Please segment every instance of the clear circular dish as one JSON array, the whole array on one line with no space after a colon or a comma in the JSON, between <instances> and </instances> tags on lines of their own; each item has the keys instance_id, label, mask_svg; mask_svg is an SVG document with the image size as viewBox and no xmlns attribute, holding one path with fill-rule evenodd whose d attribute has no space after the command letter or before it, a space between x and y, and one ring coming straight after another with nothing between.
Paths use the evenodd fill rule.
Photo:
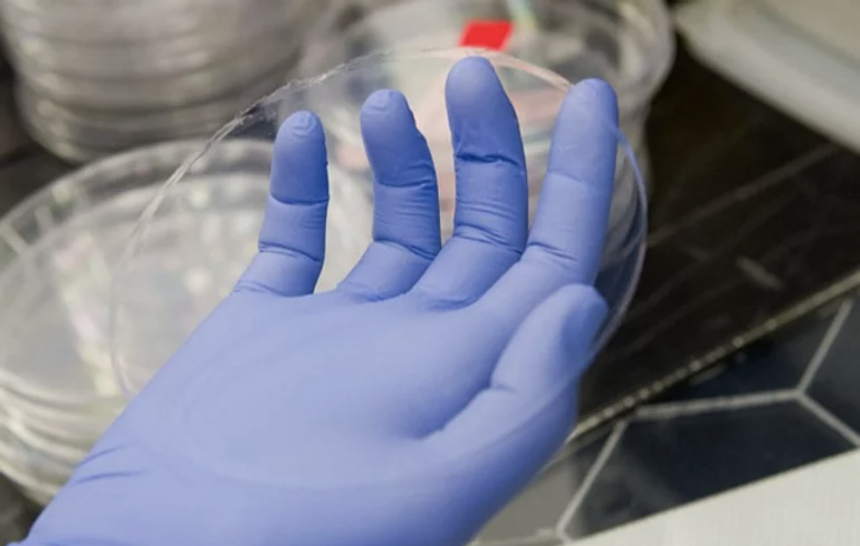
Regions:
<instances>
[{"instance_id":1,"label":"clear circular dish","mask_svg":"<svg viewBox=\"0 0 860 546\"><path fill-rule=\"evenodd\" d=\"M456 49L425 51L404 51L361 58L319 77L291 84L263 99L220 130L206 146L190 157L162 188L139 221L116 270L111 297L111 329L112 359L125 392L134 396L201 321L232 288L254 253L270 176L268 162L259 162L257 170L245 172L241 182L223 176L222 158L227 147L244 142L266 143L270 146L282 121L293 112L313 109L322 117L327 133L330 191L325 264L316 291L332 290L360 257L371 240L372 210L372 186L369 171L354 167L355 157L345 157L340 142L358 117L340 116L348 101L361 101L377 89L398 85L412 105L418 125L431 146L441 187L450 176L453 156L444 104L444 81L451 67L465 56L479 53L492 61L516 108L524 132L534 136L526 162L536 194L539 190L546 164L546 151L557 111L571 84L566 79L503 54ZM612 219L598 288L610 304L610 316L597 344L598 349L611 336L625 312L637 283L644 252L647 197L631 150L620 131ZM451 210L442 193L442 228L451 225Z\"/></svg>"},{"instance_id":2,"label":"clear circular dish","mask_svg":"<svg viewBox=\"0 0 860 546\"><path fill-rule=\"evenodd\" d=\"M4 29L9 48L20 62L39 69L65 75L106 80L119 80L135 78L159 78L203 71L231 61L240 55L246 60L275 58L285 50L283 36L291 30L293 22L270 18L255 25L255 33L249 36L242 33L222 31L217 37L194 34L186 34L173 39L129 44L115 42L107 46L100 43L59 42L54 39L43 38L9 26Z\"/></svg>"},{"instance_id":3,"label":"clear circular dish","mask_svg":"<svg viewBox=\"0 0 860 546\"><path fill-rule=\"evenodd\" d=\"M195 102L185 106L152 110L125 110L121 108L105 111L58 103L41 91L30 89L26 84L19 84L16 95L23 125L34 139L58 156L73 162L86 162L130 148L160 141L199 137L211 134L239 111L276 87L282 78L280 70L271 75L256 79L253 84L212 100Z\"/></svg>"},{"instance_id":4,"label":"clear circular dish","mask_svg":"<svg viewBox=\"0 0 860 546\"><path fill-rule=\"evenodd\" d=\"M95 4L80 2L32 2L28 0L4 0L0 9L7 26L17 28L29 35L61 42L100 44L113 43L155 42L190 33L216 38L225 31L233 33L238 28L249 27L271 18L286 20L292 19L297 10L307 5L308 1L280 0L207 0L197 3L162 1L131 2L120 0L109 0Z\"/></svg>"},{"instance_id":5,"label":"clear circular dish","mask_svg":"<svg viewBox=\"0 0 860 546\"><path fill-rule=\"evenodd\" d=\"M299 51L297 42L291 47L278 42L262 44L265 49L249 50L246 57L240 53L199 70L142 78L102 79L47 70L33 64L19 64L17 68L21 80L38 92L66 105L105 111L138 111L182 106L213 99L223 95L256 86L261 79L270 80L276 76L283 80L283 76L296 59Z\"/></svg>"},{"instance_id":6,"label":"clear circular dish","mask_svg":"<svg viewBox=\"0 0 860 546\"><path fill-rule=\"evenodd\" d=\"M622 128L643 163L647 160L644 130L651 100L668 73L674 58L674 35L669 12L663 0L535 0L528 2L512 2L508 0L414 0L385 2L382 8L354 0L344 0L315 27L307 39L306 52L300 65L300 73L305 76L322 73L351 59L376 52L405 48L448 48L460 45L469 23L484 21L509 21L514 27L503 46L505 52L531 64L544 67L572 81L595 77L608 81L618 93ZM361 104L342 105L357 110ZM403 74L406 80L412 80L412 74Z\"/></svg>"},{"instance_id":7,"label":"clear circular dish","mask_svg":"<svg viewBox=\"0 0 860 546\"><path fill-rule=\"evenodd\" d=\"M19 94L26 129L36 141L69 161L87 161L140 145L210 134L253 101L277 88L299 59L301 43L297 30L310 25L323 3L310 0L156 0L152 1L104 0L98 1L2 0L0 10L5 50L26 92Z\"/></svg>"},{"instance_id":8,"label":"clear circular dish","mask_svg":"<svg viewBox=\"0 0 860 546\"><path fill-rule=\"evenodd\" d=\"M194 104L187 107L120 114L110 112L75 109L41 96L22 85L16 90L16 98L24 116L45 119L53 125L68 127L87 143L109 146L118 144L119 139L124 146L163 135L175 137L167 140L175 140L182 136L199 132L201 125L209 126L214 122L219 123L213 131L253 101L252 97L270 90L273 77L257 89L233 96L228 96L211 102Z\"/></svg>"},{"instance_id":9,"label":"clear circular dish","mask_svg":"<svg viewBox=\"0 0 860 546\"><path fill-rule=\"evenodd\" d=\"M150 143L155 140L173 140L209 135L257 98L276 88L280 75L260 79L251 86L236 93L216 98L211 101L194 103L183 107L135 112L127 111L113 112L71 107L54 101L23 85L19 85L15 92L23 123L38 139L46 147L63 157L74 160L86 160L103 154ZM79 149L92 151L71 155L55 148L57 142L74 142Z\"/></svg>"},{"instance_id":10,"label":"clear circular dish","mask_svg":"<svg viewBox=\"0 0 860 546\"><path fill-rule=\"evenodd\" d=\"M125 406L127 400L117 380L110 353L108 314L112 267L119 258L140 215L169 176L206 141L185 141L144 148L98 162L58 179L0 219L0 439L0 470L41 501L49 497L66 479L97 438ZM216 165L221 177L247 168L256 171L269 163L270 144L256 141L226 143Z\"/></svg>"},{"instance_id":11,"label":"clear circular dish","mask_svg":"<svg viewBox=\"0 0 860 546\"><path fill-rule=\"evenodd\" d=\"M72 162L87 162L131 148L164 139L171 140L198 137L213 133L240 107L229 109L221 108L219 104L201 105L193 109L177 109L172 116L165 116L165 111L148 118L144 115L116 116L116 121L112 126L105 115L86 115L81 112L63 108L36 97L27 96L19 92L18 97L22 123L30 135L42 145L56 155ZM238 97L236 103L246 105L254 100L249 97Z\"/></svg>"}]
</instances>

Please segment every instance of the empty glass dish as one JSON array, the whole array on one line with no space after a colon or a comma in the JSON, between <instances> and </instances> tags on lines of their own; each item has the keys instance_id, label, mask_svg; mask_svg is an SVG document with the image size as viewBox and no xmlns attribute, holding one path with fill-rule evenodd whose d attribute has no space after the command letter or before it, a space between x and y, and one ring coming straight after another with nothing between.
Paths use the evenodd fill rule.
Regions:
<instances>
[{"instance_id":1,"label":"empty glass dish","mask_svg":"<svg viewBox=\"0 0 860 546\"><path fill-rule=\"evenodd\" d=\"M19 484L35 501L46 502L65 481L93 443L126 405L111 362L108 335L108 299L112 267L121 255L136 222L159 188L189 155L200 149L204 141L162 144L105 159L59 179L0 219L0 471ZM265 169L271 156L266 142L236 141L223 145L218 168L221 173L250 164L254 171ZM171 264L168 260L163 267L169 273Z\"/></svg>"},{"instance_id":2,"label":"empty glass dish","mask_svg":"<svg viewBox=\"0 0 860 546\"><path fill-rule=\"evenodd\" d=\"M651 100L668 73L674 56L674 37L670 16L663 0L469 0L431 0L381 1L382 8L357 0L344 0L322 19L308 37L301 68L302 75L319 74L355 57L400 48L445 48L467 45L501 48L505 52L531 64L547 68L572 81L595 77L611 82L618 95L622 129L634 147L641 162L646 161L644 130ZM473 44L475 33L469 33L470 25L477 22L510 23L513 29L505 40L501 30L496 44L482 36Z\"/></svg>"},{"instance_id":3,"label":"empty glass dish","mask_svg":"<svg viewBox=\"0 0 860 546\"><path fill-rule=\"evenodd\" d=\"M475 51L449 49L373 55L350 63L317 78L295 82L266 97L223 128L170 178L141 216L115 274L111 300L111 339L113 360L125 392L134 396L232 287L256 251L256 241L268 190L271 146L281 122L293 112L311 109L320 115L327 132L330 190L325 266L316 291L331 290L355 264L371 241L372 209L372 183L356 141L358 116L353 107L379 88L395 87L403 91L413 108L418 124L430 143L441 187L452 180L452 152L444 102L444 80L454 63ZM611 223L598 288L610 304L610 316L598 343L601 347L611 335L626 310L637 281L644 252L646 204L643 186L632 152L620 132ZM559 107L571 84L562 77L500 53L482 53L492 61L516 108L529 151L527 161L534 198L539 193L545 167L550 133ZM260 160L237 167L228 160L231 148L244 144L259 147ZM443 190L443 229L451 226L453 201L446 201Z\"/></svg>"},{"instance_id":4,"label":"empty glass dish","mask_svg":"<svg viewBox=\"0 0 860 546\"><path fill-rule=\"evenodd\" d=\"M66 160L86 161L136 146L179 138L207 135L255 100L277 88L298 59L301 45L299 30L315 19L323 3L313 0L152 0L78 0L58 1L0 0L0 21L9 58L17 71L24 126L39 143ZM207 120L189 119L188 111L206 110ZM91 123L109 118L109 123Z\"/></svg>"}]
</instances>

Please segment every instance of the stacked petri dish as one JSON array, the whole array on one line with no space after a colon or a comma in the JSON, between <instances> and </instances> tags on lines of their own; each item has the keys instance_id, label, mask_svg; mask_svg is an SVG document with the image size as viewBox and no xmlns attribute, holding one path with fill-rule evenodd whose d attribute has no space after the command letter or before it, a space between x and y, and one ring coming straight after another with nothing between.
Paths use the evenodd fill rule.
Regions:
<instances>
[{"instance_id":1,"label":"stacked petri dish","mask_svg":"<svg viewBox=\"0 0 860 546\"><path fill-rule=\"evenodd\" d=\"M138 145L210 134L247 105L278 87L298 57L301 43L298 29L315 19L324 2L301 0L0 0L0 10L8 55L19 76L18 99L24 123L35 139L57 154L72 161L86 161Z\"/></svg>"},{"instance_id":2,"label":"stacked petri dish","mask_svg":"<svg viewBox=\"0 0 860 546\"><path fill-rule=\"evenodd\" d=\"M645 127L651 100L667 75L674 57L674 36L669 12L663 0L471 0L467 2L456 0L380 0L372 5L365 0L346 0L334 6L309 34L299 73L310 75L322 73L354 57L401 48L443 48L467 45L502 48L505 52L531 64L544 67L572 81L595 77L608 81L618 93L622 129L636 151L641 167L647 178L648 162ZM504 40L493 42L505 31L487 24L511 23L513 29ZM476 24L484 24L484 32L467 32Z\"/></svg>"},{"instance_id":3,"label":"stacked petri dish","mask_svg":"<svg viewBox=\"0 0 860 546\"><path fill-rule=\"evenodd\" d=\"M189 155L199 150L204 141L168 143L125 153L94 163L53 183L0 219L0 471L20 486L34 501L45 504L68 478L72 470L127 403L111 365L108 335L108 300L112 267L125 247L136 221L165 181ZM231 142L209 166L225 181L201 181L201 186L231 188L229 203L245 208L253 223L241 226L242 241L251 241L257 211L265 201L266 180L254 180L267 167L271 154L267 142ZM202 290L207 301L219 298L222 293L207 293L192 269L182 270L186 274L171 276L171 260L162 264L165 274L153 281L167 280L180 283L179 287L161 283L155 300L166 306L183 306L185 302L170 296ZM229 234L234 227L221 224L216 214L214 222L207 223L203 234ZM189 212L198 207L208 209L205 195L189 194ZM227 219L240 221L244 216L239 212ZM182 340L167 338L166 342L175 344ZM245 186L253 190L243 194Z\"/></svg>"},{"instance_id":4,"label":"stacked petri dish","mask_svg":"<svg viewBox=\"0 0 860 546\"><path fill-rule=\"evenodd\" d=\"M225 220L236 215L228 205L234 192L251 192L251 184L240 187L211 184L205 189L199 181L226 183L219 160L228 148L242 142L272 143L282 120L298 110L315 110L325 126L329 160L330 203L327 221L326 258L317 292L334 289L370 244L373 209L371 175L365 167L359 143L348 140L358 133L358 111L354 108L378 88L396 88L403 92L414 110L418 126L428 139L441 185L453 179L453 151L448 132L443 90L446 76L456 62L475 51L456 49L406 51L365 57L346 64L319 77L293 83L265 98L223 128L164 185L137 225L116 271L111 298L111 328L112 358L125 393L133 397L219 301L215 296L229 292L254 253L257 233L253 227L225 235L212 226L260 225L263 208L256 209L254 219ZM644 186L632 151L620 131L611 224L597 286L610 305L610 316L594 349L598 351L613 333L624 314L637 283L644 252L646 201ZM490 59L513 101L529 151L527 162L534 194L538 195L546 166L548 135L570 82L554 73L500 53L478 52ZM266 195L269 165L256 172L260 197ZM444 233L451 232L450 203L442 192ZM166 291L169 286L169 298L153 296ZM194 284L183 284L182 279L195 278ZM208 241L217 241L217 250ZM616 129L616 121L606 120Z\"/></svg>"}]
</instances>

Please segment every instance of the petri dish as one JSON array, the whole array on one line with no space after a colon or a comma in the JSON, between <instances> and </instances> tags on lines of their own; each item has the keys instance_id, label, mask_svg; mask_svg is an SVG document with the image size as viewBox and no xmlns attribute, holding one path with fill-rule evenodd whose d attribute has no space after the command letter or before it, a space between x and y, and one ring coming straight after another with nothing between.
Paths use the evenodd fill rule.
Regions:
<instances>
[{"instance_id":1,"label":"petri dish","mask_svg":"<svg viewBox=\"0 0 860 546\"><path fill-rule=\"evenodd\" d=\"M37 120L57 131L65 130L80 143L97 147L102 146L108 149L118 146L141 145L159 136L174 140L199 136L200 126L211 127L212 122L217 125L209 131L210 135L239 111L251 104L260 96L276 86L278 77L265 77L256 79L253 86L203 102L197 102L178 107L133 111L94 110L72 106L53 100L22 84L17 85L16 96L24 121Z\"/></svg>"},{"instance_id":2,"label":"petri dish","mask_svg":"<svg viewBox=\"0 0 860 546\"><path fill-rule=\"evenodd\" d=\"M224 62L237 55L237 49L246 50L254 58L272 55L273 44L277 42L283 46L282 34L290 29L290 23L276 20L262 21L257 25L255 34L247 36L224 32L217 38L189 34L166 41L133 43L116 42L110 45L69 42L58 44L57 40L38 37L13 27L7 27L8 46L21 61L37 69L75 76L97 78L108 80L151 77L156 78L202 70L209 66Z\"/></svg>"},{"instance_id":3,"label":"petri dish","mask_svg":"<svg viewBox=\"0 0 860 546\"><path fill-rule=\"evenodd\" d=\"M60 178L0 219L0 470L21 486L33 498L44 502L63 484L79 461L127 404L111 361L108 324L111 269L121 255L140 215L169 177L189 155L200 149L205 141L181 141L144 148L105 159ZM233 176L247 168L257 172L269 164L271 145L263 141L231 142L213 166L221 176ZM167 296L164 310L183 302ZM162 265L169 277L171 262ZM258 200L248 207L256 212Z\"/></svg>"},{"instance_id":4,"label":"petri dish","mask_svg":"<svg viewBox=\"0 0 860 546\"><path fill-rule=\"evenodd\" d=\"M319 23L312 33L301 67L304 74L319 74L355 57L398 48L444 48L462 45L465 31L472 22L511 22L514 28L502 46L505 52L532 64L545 67L572 81L595 77L603 79L612 84L618 94L622 128L630 141L636 145L644 138L644 125L651 99L667 75L674 56L674 35L669 12L663 0L535 0L528 2L512 2L508 0L411 0L385 3L384 7L364 6L359 2L347 0L338 4L340 16L332 15Z\"/></svg>"},{"instance_id":5,"label":"petri dish","mask_svg":"<svg viewBox=\"0 0 860 546\"><path fill-rule=\"evenodd\" d=\"M135 77L108 79L86 75L70 74L40 67L26 61L19 67L20 79L31 88L59 102L74 107L99 111L136 112L192 105L215 99L233 92L244 92L258 84L262 80L273 80L276 75L281 79L298 54L298 43L289 48L275 40L270 40L246 52L250 55L247 59L239 53L197 70L170 74L154 74ZM129 56L126 62L132 62L133 57Z\"/></svg>"},{"instance_id":6,"label":"petri dish","mask_svg":"<svg viewBox=\"0 0 860 546\"><path fill-rule=\"evenodd\" d=\"M252 85L237 92L207 101L166 109L132 111L120 109L111 110L93 110L89 108L71 106L52 100L49 96L34 90L19 82L16 93L22 121L28 132L47 148L60 156L73 161L89 161L136 146L142 146L155 141L194 138L213 133L237 112L251 104L260 96L277 87L281 77L279 73L274 76L259 78Z\"/></svg>"},{"instance_id":7,"label":"petri dish","mask_svg":"<svg viewBox=\"0 0 860 546\"><path fill-rule=\"evenodd\" d=\"M373 194L370 171L362 166L357 152L358 114L352 107L380 88L398 87L406 96L431 147L440 181L453 172L452 149L444 105L444 80L455 63L468 55L483 55L493 63L514 104L530 151L527 161L535 196L539 191L545 169L550 134L559 107L571 83L556 74L501 53L454 48L439 50L408 50L372 55L350 62L323 75L292 83L264 98L221 129L167 181L141 216L115 271L111 301L110 335L112 360L125 393L133 397L231 289L253 256L270 174L269 161L261 161L237 178L225 176L223 161L227 149L242 142L268 146L268 155L281 122L296 110L315 110L322 118L328 144L330 191L325 263L316 292L332 290L358 260L371 240ZM616 329L627 308L638 279L644 252L646 201L643 182L629 146L620 131L612 219L598 288L610 304L610 316L595 347L601 347ZM443 198L442 228L450 233L452 204Z\"/></svg>"},{"instance_id":8,"label":"petri dish","mask_svg":"<svg viewBox=\"0 0 860 546\"><path fill-rule=\"evenodd\" d=\"M67 2L12 0L0 2L0 23L10 62L14 65L21 90L18 95L27 133L53 153L71 161L88 161L136 146L209 135L249 104L278 87L300 57L301 38L295 31L315 18L321 3L308 0L233 0L125 2L118 0L91 1L71 0Z\"/></svg>"},{"instance_id":9,"label":"petri dish","mask_svg":"<svg viewBox=\"0 0 860 546\"><path fill-rule=\"evenodd\" d=\"M224 31L234 33L238 25L252 25L268 18L290 18L295 12L290 10L307 6L307 1L295 2L288 0L246 0L240 3L233 0L207 0L203 2L176 2L166 1L128 2L109 0L97 3L73 2L31 2L27 0L5 0L0 9L8 26L17 28L32 36L74 43L127 43L168 40L178 35L193 33L215 39L224 37ZM93 25L93 21L99 21L100 25Z\"/></svg>"}]
</instances>

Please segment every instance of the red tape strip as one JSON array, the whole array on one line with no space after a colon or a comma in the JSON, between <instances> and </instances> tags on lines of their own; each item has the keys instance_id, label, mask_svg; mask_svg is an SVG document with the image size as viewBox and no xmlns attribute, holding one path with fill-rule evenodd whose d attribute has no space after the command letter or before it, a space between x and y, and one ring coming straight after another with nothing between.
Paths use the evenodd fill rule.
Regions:
<instances>
[{"instance_id":1,"label":"red tape strip","mask_svg":"<svg viewBox=\"0 0 860 546\"><path fill-rule=\"evenodd\" d=\"M460 47L482 48L500 51L504 50L511 35L513 30L513 26L512 22L505 20L476 20L468 23L462 31L459 43Z\"/></svg>"}]
</instances>

